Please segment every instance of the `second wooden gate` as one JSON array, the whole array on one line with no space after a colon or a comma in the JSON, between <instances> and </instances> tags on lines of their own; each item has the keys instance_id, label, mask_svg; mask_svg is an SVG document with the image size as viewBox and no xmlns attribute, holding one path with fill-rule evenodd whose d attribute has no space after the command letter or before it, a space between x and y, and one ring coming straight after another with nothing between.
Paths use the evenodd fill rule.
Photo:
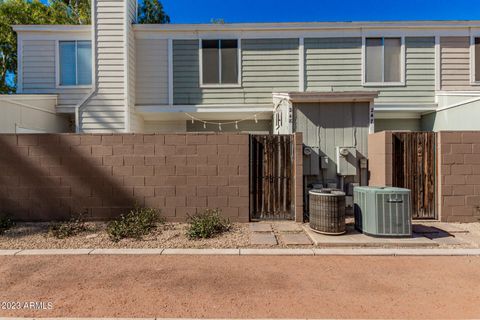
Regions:
<instances>
[{"instance_id":1,"label":"second wooden gate","mask_svg":"<svg viewBox=\"0 0 480 320\"><path fill-rule=\"evenodd\" d=\"M393 186L410 189L412 200L412 217L415 219L436 219L435 202L435 179L436 175L435 140L435 133L431 132L401 132L393 134Z\"/></svg>"},{"instance_id":2,"label":"second wooden gate","mask_svg":"<svg viewBox=\"0 0 480 320\"><path fill-rule=\"evenodd\" d=\"M293 171L293 137L290 135L250 135L250 211L252 220L293 220L294 218L292 195Z\"/></svg>"}]
</instances>

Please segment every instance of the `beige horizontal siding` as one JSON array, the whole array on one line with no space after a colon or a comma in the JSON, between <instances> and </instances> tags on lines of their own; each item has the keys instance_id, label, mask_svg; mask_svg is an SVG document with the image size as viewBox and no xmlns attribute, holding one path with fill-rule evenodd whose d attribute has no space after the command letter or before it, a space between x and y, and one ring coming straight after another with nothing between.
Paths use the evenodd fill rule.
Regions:
<instances>
[{"instance_id":1,"label":"beige horizontal siding","mask_svg":"<svg viewBox=\"0 0 480 320\"><path fill-rule=\"evenodd\" d=\"M91 90L88 88L57 88L56 83L56 44L55 40L23 40L22 44L22 75L23 93L32 94L58 94L58 107L71 107L73 112L75 107L85 96Z\"/></svg>"},{"instance_id":2,"label":"beige horizontal siding","mask_svg":"<svg viewBox=\"0 0 480 320\"><path fill-rule=\"evenodd\" d=\"M146 40L140 39L136 39L136 58L138 62L136 69L136 77L137 81L136 86L136 105L168 104L168 40L158 40L150 39Z\"/></svg>"},{"instance_id":3,"label":"beige horizontal siding","mask_svg":"<svg viewBox=\"0 0 480 320\"><path fill-rule=\"evenodd\" d=\"M338 91L361 90L379 90L379 96L376 103L434 103L435 85L435 53L433 37L407 37L405 41L406 53L406 77L405 86L389 87L362 87L362 57L361 38L335 38L305 39L305 78L307 91L325 91L334 90Z\"/></svg>"},{"instance_id":4,"label":"beige horizontal siding","mask_svg":"<svg viewBox=\"0 0 480 320\"><path fill-rule=\"evenodd\" d=\"M441 53L441 90L478 90L478 87L471 86L470 81L470 41L469 37L441 37L440 41Z\"/></svg>"}]
</instances>

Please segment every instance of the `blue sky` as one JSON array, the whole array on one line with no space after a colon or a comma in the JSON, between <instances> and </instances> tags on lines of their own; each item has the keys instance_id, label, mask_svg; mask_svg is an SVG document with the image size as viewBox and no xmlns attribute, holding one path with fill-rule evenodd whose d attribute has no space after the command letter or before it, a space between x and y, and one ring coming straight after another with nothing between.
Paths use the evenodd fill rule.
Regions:
<instances>
[{"instance_id":1,"label":"blue sky","mask_svg":"<svg viewBox=\"0 0 480 320\"><path fill-rule=\"evenodd\" d=\"M213 18L223 18L227 23L244 22L300 22L323 21L361 21L386 20L480 20L480 0L287 0L170 0L161 0L173 23L208 23Z\"/></svg>"}]
</instances>

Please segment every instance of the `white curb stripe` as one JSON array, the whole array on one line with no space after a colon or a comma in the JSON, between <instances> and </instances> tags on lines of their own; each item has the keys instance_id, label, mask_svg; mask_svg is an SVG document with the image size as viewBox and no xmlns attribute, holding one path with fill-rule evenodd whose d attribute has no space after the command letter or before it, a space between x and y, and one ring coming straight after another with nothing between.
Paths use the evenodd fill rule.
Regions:
<instances>
[{"instance_id":1,"label":"white curb stripe","mask_svg":"<svg viewBox=\"0 0 480 320\"><path fill-rule=\"evenodd\" d=\"M15 254L16 256L21 255L86 255L90 254L93 250L94 249L29 249L27 250L22 250Z\"/></svg>"},{"instance_id":2,"label":"white curb stripe","mask_svg":"<svg viewBox=\"0 0 480 320\"><path fill-rule=\"evenodd\" d=\"M238 249L165 249L162 253L162 255L236 255L236 256L240 255L240 250Z\"/></svg>"},{"instance_id":3,"label":"white curb stripe","mask_svg":"<svg viewBox=\"0 0 480 320\"><path fill-rule=\"evenodd\" d=\"M92 255L160 255L165 250L163 249L95 249L88 254Z\"/></svg>"},{"instance_id":4,"label":"white curb stripe","mask_svg":"<svg viewBox=\"0 0 480 320\"><path fill-rule=\"evenodd\" d=\"M21 250L19 249L17 250L0 250L0 256L11 256L16 254L20 252Z\"/></svg>"},{"instance_id":5,"label":"white curb stripe","mask_svg":"<svg viewBox=\"0 0 480 320\"><path fill-rule=\"evenodd\" d=\"M0 256L24 256L53 255L163 255L203 255L234 256L480 256L480 248L459 248L455 249L445 248L428 249L422 248L411 249L405 248L321 248L306 249L304 248L295 249L269 248L270 249L243 248L241 249L52 249L0 250Z\"/></svg>"},{"instance_id":6,"label":"white curb stripe","mask_svg":"<svg viewBox=\"0 0 480 320\"><path fill-rule=\"evenodd\" d=\"M271 256L313 256L314 254L314 250L310 249L275 249L271 248L273 249L240 249L240 255L244 255Z\"/></svg>"}]
</instances>

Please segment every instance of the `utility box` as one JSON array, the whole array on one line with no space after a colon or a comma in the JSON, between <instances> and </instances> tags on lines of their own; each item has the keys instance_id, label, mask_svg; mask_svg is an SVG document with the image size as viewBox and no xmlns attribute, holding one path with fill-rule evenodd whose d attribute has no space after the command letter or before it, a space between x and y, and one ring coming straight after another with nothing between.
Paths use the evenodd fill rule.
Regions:
<instances>
[{"instance_id":1,"label":"utility box","mask_svg":"<svg viewBox=\"0 0 480 320\"><path fill-rule=\"evenodd\" d=\"M346 147L337 146L336 149L337 174L341 176L355 176L357 173L357 153L355 147Z\"/></svg>"}]
</instances>

